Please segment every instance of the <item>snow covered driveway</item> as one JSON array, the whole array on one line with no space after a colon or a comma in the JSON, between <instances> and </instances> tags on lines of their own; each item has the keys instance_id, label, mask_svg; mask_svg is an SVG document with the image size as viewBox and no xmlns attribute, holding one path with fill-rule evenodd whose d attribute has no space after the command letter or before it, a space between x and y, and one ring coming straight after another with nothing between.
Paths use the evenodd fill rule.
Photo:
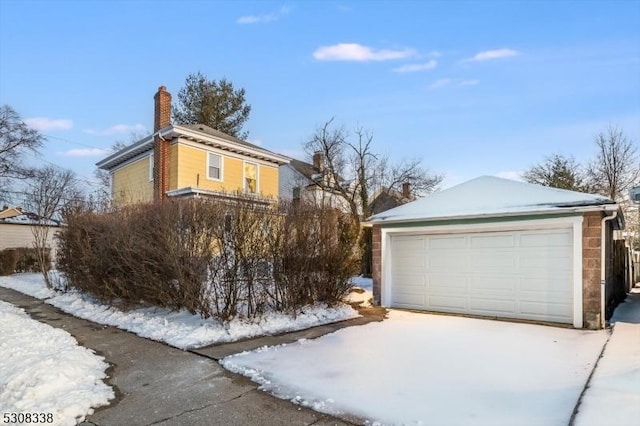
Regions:
<instances>
[{"instance_id":1,"label":"snow covered driveway","mask_svg":"<svg viewBox=\"0 0 640 426\"><path fill-rule=\"evenodd\" d=\"M300 341L294 344L262 349L225 358L221 362L227 369L244 375L261 384L263 388L282 398L332 414L351 414L376 422L392 424L459 425L567 425L580 394L608 336L608 331L589 331L456 317L391 311L389 319L383 322L348 328L312 341Z\"/></svg>"}]
</instances>

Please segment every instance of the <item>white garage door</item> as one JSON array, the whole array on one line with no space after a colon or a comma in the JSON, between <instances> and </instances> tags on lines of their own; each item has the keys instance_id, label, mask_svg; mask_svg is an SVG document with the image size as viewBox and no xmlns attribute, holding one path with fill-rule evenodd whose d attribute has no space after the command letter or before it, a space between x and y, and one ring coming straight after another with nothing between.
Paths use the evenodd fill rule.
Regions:
<instances>
[{"instance_id":1,"label":"white garage door","mask_svg":"<svg viewBox=\"0 0 640 426\"><path fill-rule=\"evenodd\" d=\"M395 235L391 237L391 280L389 292L390 306L395 307L457 313L573 323L572 250L572 229L551 229L541 230L436 235Z\"/></svg>"}]
</instances>

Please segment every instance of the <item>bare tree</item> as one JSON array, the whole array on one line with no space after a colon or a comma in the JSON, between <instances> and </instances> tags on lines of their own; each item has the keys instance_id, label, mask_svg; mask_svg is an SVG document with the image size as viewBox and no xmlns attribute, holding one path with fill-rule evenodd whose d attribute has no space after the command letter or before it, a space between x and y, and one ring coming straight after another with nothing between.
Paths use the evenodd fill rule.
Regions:
<instances>
[{"instance_id":1,"label":"bare tree","mask_svg":"<svg viewBox=\"0 0 640 426\"><path fill-rule=\"evenodd\" d=\"M629 189L640 182L640 164L637 154L637 147L633 141L629 139L619 127L610 126L604 131L599 133L596 137L597 154L596 159L587 167L587 176L596 191L613 199L619 201L623 199Z\"/></svg>"},{"instance_id":2,"label":"bare tree","mask_svg":"<svg viewBox=\"0 0 640 426\"><path fill-rule=\"evenodd\" d=\"M23 179L33 175L33 170L25 165L24 159L24 155L31 153L36 153L43 143L43 137L37 130L29 128L22 120L17 112L15 112L9 105L5 105L0 108L0 199L5 197L12 180L17 179Z\"/></svg>"},{"instance_id":3,"label":"bare tree","mask_svg":"<svg viewBox=\"0 0 640 426\"><path fill-rule=\"evenodd\" d=\"M543 162L533 165L521 175L526 182L552 187L563 189L588 192L589 188L585 181L584 173L579 163L572 157L566 157L560 154L556 154L545 158Z\"/></svg>"},{"instance_id":4,"label":"bare tree","mask_svg":"<svg viewBox=\"0 0 640 426\"><path fill-rule=\"evenodd\" d=\"M343 127L333 126L333 117L316 131L304 147L310 156L320 152L322 156L322 175L313 182L322 189L323 194L339 198L349 210L358 230L361 220L370 216L370 197L372 189L380 189L384 191L400 191L402 184L409 183L417 190L419 195L428 193L436 189L444 177L429 172L421 166L421 161L416 159L392 164L388 157L375 153L372 146L373 138L372 133L361 128L356 129L352 137ZM360 245L362 256L362 274L369 274L371 270L371 228L365 228L360 235Z\"/></svg>"},{"instance_id":5,"label":"bare tree","mask_svg":"<svg viewBox=\"0 0 640 426\"><path fill-rule=\"evenodd\" d=\"M34 216L35 225L31 227L34 238L34 246L39 266L48 287L52 287L51 279L48 272L50 268L49 245L51 226L55 221L60 219L60 213L65 206L77 199L81 194L73 172L52 166L36 170L30 184L31 189L26 197L26 207Z\"/></svg>"},{"instance_id":6,"label":"bare tree","mask_svg":"<svg viewBox=\"0 0 640 426\"><path fill-rule=\"evenodd\" d=\"M393 164L388 157L374 152L372 144L373 140L372 133L361 128L356 129L353 137L342 127L333 126L333 118L317 130L304 147L309 155L319 152L323 157L323 177L314 182L322 189L341 198L346 204L357 223L370 215L369 204L372 189L381 189L387 191L399 191L403 183L410 183L417 195L424 195L436 190L444 176L430 173L427 169L423 168L419 159L405 160Z\"/></svg>"}]
</instances>

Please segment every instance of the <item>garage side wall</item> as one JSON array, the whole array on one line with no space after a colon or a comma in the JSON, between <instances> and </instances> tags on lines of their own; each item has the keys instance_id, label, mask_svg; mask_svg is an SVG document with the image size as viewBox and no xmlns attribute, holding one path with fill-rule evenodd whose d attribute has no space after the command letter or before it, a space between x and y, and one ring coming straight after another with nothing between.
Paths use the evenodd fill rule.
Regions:
<instances>
[{"instance_id":1,"label":"garage side wall","mask_svg":"<svg viewBox=\"0 0 640 426\"><path fill-rule=\"evenodd\" d=\"M583 293L583 324L584 328L597 329L601 327L600 309L601 307L600 296L601 286L600 282L601 268L601 221L603 216L600 212L584 213L583 228Z\"/></svg>"},{"instance_id":2,"label":"garage side wall","mask_svg":"<svg viewBox=\"0 0 640 426\"><path fill-rule=\"evenodd\" d=\"M381 227L378 225L373 227L372 236L372 265L373 287L373 299L375 305L380 305L381 301L381 281L382 263L381 240Z\"/></svg>"}]
</instances>

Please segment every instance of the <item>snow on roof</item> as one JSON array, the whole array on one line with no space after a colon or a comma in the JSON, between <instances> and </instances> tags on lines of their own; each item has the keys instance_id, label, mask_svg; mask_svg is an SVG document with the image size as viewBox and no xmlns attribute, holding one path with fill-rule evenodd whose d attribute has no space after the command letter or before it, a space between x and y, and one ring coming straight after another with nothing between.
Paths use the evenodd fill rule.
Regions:
<instances>
[{"instance_id":1,"label":"snow on roof","mask_svg":"<svg viewBox=\"0 0 640 426\"><path fill-rule=\"evenodd\" d=\"M491 176L481 176L445 190L431 194L425 197L370 217L369 222L375 224L443 219L448 218L465 218L487 216L499 216L535 213L560 213L568 209L581 207L611 205L615 206L615 202L603 196L554 188Z\"/></svg>"},{"instance_id":2,"label":"snow on roof","mask_svg":"<svg viewBox=\"0 0 640 426\"><path fill-rule=\"evenodd\" d=\"M8 217L0 218L0 224L9 224L32 225L39 225L56 226L60 226L60 221L53 219L52 220L40 219L38 215L28 212L20 212L22 213L12 216Z\"/></svg>"}]
</instances>

